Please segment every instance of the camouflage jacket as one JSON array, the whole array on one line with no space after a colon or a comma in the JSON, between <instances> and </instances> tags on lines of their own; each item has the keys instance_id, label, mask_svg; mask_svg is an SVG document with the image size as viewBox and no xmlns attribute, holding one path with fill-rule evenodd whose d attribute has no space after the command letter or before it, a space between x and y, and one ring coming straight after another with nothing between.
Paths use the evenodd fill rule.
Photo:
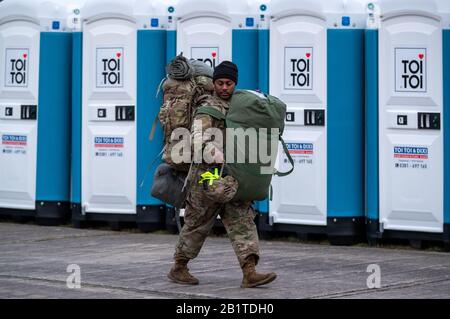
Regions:
<instances>
[{"instance_id":1,"label":"camouflage jacket","mask_svg":"<svg viewBox=\"0 0 450 319\"><path fill-rule=\"evenodd\" d=\"M225 157L225 146L226 128L223 120L219 120L207 114L198 114L194 116L191 130L193 155L195 160L196 152L196 146L199 150L201 145L202 154L205 153L214 155L215 151L220 151ZM219 110L222 114L227 115L229 108L229 101L223 100L215 93L212 95L205 95L196 100L194 107L194 114L196 109L202 106L209 106ZM221 136L216 135L214 129L220 130ZM204 157L201 162L206 163ZM198 163L198 158L194 161ZM218 166L216 164L212 166Z\"/></svg>"}]
</instances>

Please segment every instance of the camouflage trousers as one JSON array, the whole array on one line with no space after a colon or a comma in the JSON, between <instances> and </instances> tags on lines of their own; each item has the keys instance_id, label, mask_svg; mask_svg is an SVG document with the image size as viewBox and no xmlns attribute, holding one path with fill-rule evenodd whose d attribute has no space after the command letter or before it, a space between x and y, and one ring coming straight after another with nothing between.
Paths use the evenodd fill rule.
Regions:
<instances>
[{"instance_id":1,"label":"camouflage trousers","mask_svg":"<svg viewBox=\"0 0 450 319\"><path fill-rule=\"evenodd\" d=\"M231 201L225 204L212 202L205 196L202 186L197 184L192 186L191 190L187 198L184 219L184 225L179 236L174 257L176 259L181 258L192 259L196 257L199 253L219 214L225 228L241 267L243 266L247 257L251 255L255 255L256 263L259 258L259 241L256 226L254 222L255 214L250 202Z\"/></svg>"}]
</instances>

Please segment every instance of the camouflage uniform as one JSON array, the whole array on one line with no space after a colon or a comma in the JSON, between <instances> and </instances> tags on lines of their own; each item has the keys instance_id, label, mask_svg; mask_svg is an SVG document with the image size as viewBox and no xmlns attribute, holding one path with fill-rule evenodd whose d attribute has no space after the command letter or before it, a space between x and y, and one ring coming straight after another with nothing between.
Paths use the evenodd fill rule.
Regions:
<instances>
[{"instance_id":1,"label":"camouflage uniform","mask_svg":"<svg viewBox=\"0 0 450 319\"><path fill-rule=\"evenodd\" d=\"M205 76L197 76L191 79L181 81L169 78L163 83L164 99L158 117L162 125L164 134L164 144L165 146L162 159L173 167L180 171L187 171L189 167L189 163L176 163L171 159L172 148L180 141L176 138L172 139L172 132L178 128L190 128L193 114L191 114L193 107L201 101L206 99L212 95L214 90L212 79Z\"/></svg>"},{"instance_id":2,"label":"camouflage uniform","mask_svg":"<svg viewBox=\"0 0 450 319\"><path fill-rule=\"evenodd\" d=\"M191 187L186 202L184 219L185 223L182 229L176 246L175 259L192 259L196 257L219 215L225 227L242 268L248 256L254 255L257 263L259 257L259 246L257 230L254 221L255 214L250 202L233 201L225 202L215 200L204 188L203 184L199 184L200 174L214 167L218 167L218 164L209 164L203 163L196 166L192 173ZM225 154L224 148L220 149L220 145L214 142L208 134L201 133L209 128L218 128L222 130L225 138L225 125L222 121L205 114L199 114L193 119L201 122L201 127L192 126L192 140L199 139L204 148L218 149ZM221 99L215 94L197 101L196 106L211 106L226 114L230 103ZM237 191L237 183L231 176L227 176L224 184Z\"/></svg>"},{"instance_id":3,"label":"camouflage uniform","mask_svg":"<svg viewBox=\"0 0 450 319\"><path fill-rule=\"evenodd\" d=\"M162 125L164 136L164 144L163 161L180 171L187 171L189 167L189 163L183 163L175 164L171 156L173 146L177 144L180 140L176 139L172 139L171 135L174 130L178 128L189 128L192 115L190 112L192 100L192 96L195 90L195 82L191 80L180 81L168 78L163 84L164 96L163 104L158 114L159 119Z\"/></svg>"}]
</instances>

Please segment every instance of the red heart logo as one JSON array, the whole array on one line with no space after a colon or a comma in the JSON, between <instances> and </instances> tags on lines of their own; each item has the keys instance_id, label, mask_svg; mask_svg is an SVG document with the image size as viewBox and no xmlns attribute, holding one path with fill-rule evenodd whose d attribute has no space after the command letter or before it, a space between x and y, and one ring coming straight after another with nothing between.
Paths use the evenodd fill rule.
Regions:
<instances>
[{"instance_id":1,"label":"red heart logo","mask_svg":"<svg viewBox=\"0 0 450 319\"><path fill-rule=\"evenodd\" d=\"M422 59L424 58L424 54L419 54L419 58Z\"/></svg>"},{"instance_id":2,"label":"red heart logo","mask_svg":"<svg viewBox=\"0 0 450 319\"><path fill-rule=\"evenodd\" d=\"M311 54L310 53L306 53L306 57L309 58L310 58Z\"/></svg>"},{"instance_id":3,"label":"red heart logo","mask_svg":"<svg viewBox=\"0 0 450 319\"><path fill-rule=\"evenodd\" d=\"M212 52L212 57L215 58L217 54L216 52Z\"/></svg>"},{"instance_id":4,"label":"red heart logo","mask_svg":"<svg viewBox=\"0 0 450 319\"><path fill-rule=\"evenodd\" d=\"M119 59L121 57L121 53L117 53L116 55Z\"/></svg>"},{"instance_id":5,"label":"red heart logo","mask_svg":"<svg viewBox=\"0 0 450 319\"><path fill-rule=\"evenodd\" d=\"M27 54L25 54L27 53L23 54L24 59L28 58L27 57Z\"/></svg>"}]
</instances>

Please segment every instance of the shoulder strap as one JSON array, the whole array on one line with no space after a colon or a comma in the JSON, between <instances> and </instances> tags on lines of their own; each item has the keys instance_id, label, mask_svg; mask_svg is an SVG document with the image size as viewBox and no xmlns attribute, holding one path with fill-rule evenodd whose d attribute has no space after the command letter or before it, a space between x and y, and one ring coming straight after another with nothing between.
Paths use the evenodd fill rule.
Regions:
<instances>
[{"instance_id":1,"label":"shoulder strap","mask_svg":"<svg viewBox=\"0 0 450 319\"><path fill-rule=\"evenodd\" d=\"M195 115L200 114L206 114L211 116L219 120L225 120L226 118L226 116L221 112L215 108L214 108L210 106L201 106L195 110Z\"/></svg>"},{"instance_id":2,"label":"shoulder strap","mask_svg":"<svg viewBox=\"0 0 450 319\"><path fill-rule=\"evenodd\" d=\"M282 142L283 149L291 165L292 166L290 170L286 172L281 172L275 171L274 175L281 177L289 175L294 169L294 162L291 156L283 139L280 134L279 140L280 138L281 144Z\"/></svg>"}]
</instances>

